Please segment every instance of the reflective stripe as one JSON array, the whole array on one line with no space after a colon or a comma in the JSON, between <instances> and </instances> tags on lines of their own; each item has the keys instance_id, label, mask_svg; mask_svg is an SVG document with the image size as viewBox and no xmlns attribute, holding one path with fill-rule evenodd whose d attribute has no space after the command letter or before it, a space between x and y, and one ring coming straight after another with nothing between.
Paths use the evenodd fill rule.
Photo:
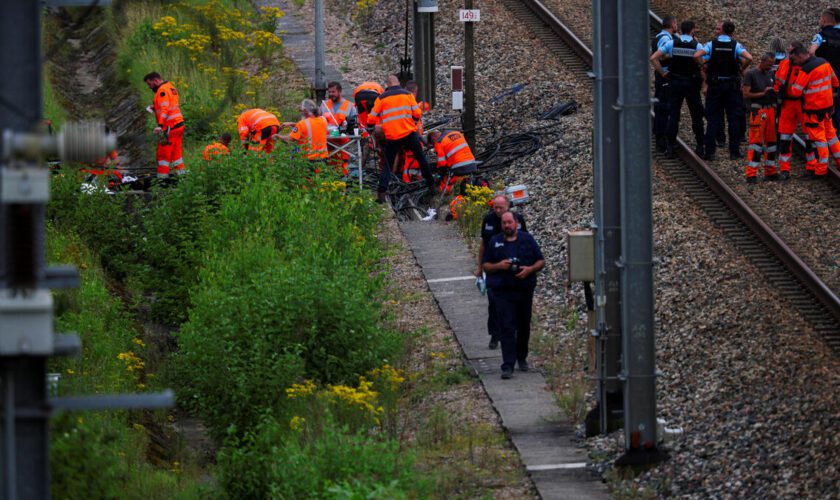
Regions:
<instances>
[{"instance_id":1,"label":"reflective stripe","mask_svg":"<svg viewBox=\"0 0 840 500\"><path fill-rule=\"evenodd\" d=\"M473 160L468 160L466 161L460 162L451 166L450 170L458 169L457 168L471 164L473 164L476 162Z\"/></svg>"},{"instance_id":2,"label":"reflective stripe","mask_svg":"<svg viewBox=\"0 0 840 500\"><path fill-rule=\"evenodd\" d=\"M814 153L807 153L806 156L806 160L810 162L814 161L815 160L815 156Z\"/></svg>"},{"instance_id":3,"label":"reflective stripe","mask_svg":"<svg viewBox=\"0 0 840 500\"><path fill-rule=\"evenodd\" d=\"M799 90L803 90L804 88L804 87L798 84L795 84L791 87Z\"/></svg>"},{"instance_id":4,"label":"reflective stripe","mask_svg":"<svg viewBox=\"0 0 840 500\"><path fill-rule=\"evenodd\" d=\"M172 168L173 167L176 167L183 164L183 159L179 158L171 163Z\"/></svg>"},{"instance_id":5,"label":"reflective stripe","mask_svg":"<svg viewBox=\"0 0 840 500\"><path fill-rule=\"evenodd\" d=\"M308 151L312 153L313 147L313 142L311 125L309 119L305 119L306 129L307 127L308 145Z\"/></svg>"},{"instance_id":6,"label":"reflective stripe","mask_svg":"<svg viewBox=\"0 0 840 500\"><path fill-rule=\"evenodd\" d=\"M827 147L827 143L825 142L821 142L815 141L812 143L814 147L821 148L825 148Z\"/></svg>"},{"instance_id":7,"label":"reflective stripe","mask_svg":"<svg viewBox=\"0 0 840 500\"><path fill-rule=\"evenodd\" d=\"M837 143L838 142L838 138L835 136L828 140L828 145L830 146Z\"/></svg>"},{"instance_id":8,"label":"reflective stripe","mask_svg":"<svg viewBox=\"0 0 840 500\"><path fill-rule=\"evenodd\" d=\"M840 151L832 153L832 156L835 158L840 158Z\"/></svg>"},{"instance_id":9,"label":"reflective stripe","mask_svg":"<svg viewBox=\"0 0 840 500\"><path fill-rule=\"evenodd\" d=\"M172 114L167 117L167 120L172 120L176 118L182 118L182 114L180 113L175 113L177 114Z\"/></svg>"},{"instance_id":10,"label":"reflective stripe","mask_svg":"<svg viewBox=\"0 0 840 500\"><path fill-rule=\"evenodd\" d=\"M379 116L379 114L374 112L375 111L370 111L368 114L369 117L375 117Z\"/></svg>"},{"instance_id":11,"label":"reflective stripe","mask_svg":"<svg viewBox=\"0 0 840 500\"><path fill-rule=\"evenodd\" d=\"M750 167L757 167L761 164L760 163L755 161L751 161L750 163L749 161L747 165Z\"/></svg>"},{"instance_id":12,"label":"reflective stripe","mask_svg":"<svg viewBox=\"0 0 840 500\"><path fill-rule=\"evenodd\" d=\"M392 121L400 119L413 119L412 115L406 114L402 114L400 115L392 116L388 118L383 119L381 123L384 124L389 122Z\"/></svg>"},{"instance_id":13,"label":"reflective stripe","mask_svg":"<svg viewBox=\"0 0 840 500\"><path fill-rule=\"evenodd\" d=\"M769 153L775 153L777 150L777 146L775 145L764 148L766 149L764 150Z\"/></svg>"},{"instance_id":14,"label":"reflective stripe","mask_svg":"<svg viewBox=\"0 0 840 500\"><path fill-rule=\"evenodd\" d=\"M399 111L403 111L407 110L410 111L417 108L415 107L417 106L398 106L400 107L395 107L387 109L388 110L383 110L382 114L384 115L393 113Z\"/></svg>"},{"instance_id":15,"label":"reflective stripe","mask_svg":"<svg viewBox=\"0 0 840 500\"><path fill-rule=\"evenodd\" d=\"M158 160L158 165L161 166L170 166L170 162L162 160Z\"/></svg>"},{"instance_id":16,"label":"reflective stripe","mask_svg":"<svg viewBox=\"0 0 840 500\"><path fill-rule=\"evenodd\" d=\"M823 157L825 158L820 158L818 161L818 163L827 164L828 162L828 157Z\"/></svg>"},{"instance_id":17,"label":"reflective stripe","mask_svg":"<svg viewBox=\"0 0 840 500\"><path fill-rule=\"evenodd\" d=\"M777 80L782 84L788 83L785 81L787 80L782 79Z\"/></svg>"},{"instance_id":18,"label":"reflective stripe","mask_svg":"<svg viewBox=\"0 0 840 500\"><path fill-rule=\"evenodd\" d=\"M184 175L187 173L186 169L182 168L183 169L179 169L175 170L175 174L178 175Z\"/></svg>"},{"instance_id":19,"label":"reflective stripe","mask_svg":"<svg viewBox=\"0 0 840 500\"><path fill-rule=\"evenodd\" d=\"M159 106L169 106L169 101L167 101L159 103Z\"/></svg>"},{"instance_id":20,"label":"reflective stripe","mask_svg":"<svg viewBox=\"0 0 840 500\"><path fill-rule=\"evenodd\" d=\"M169 177L169 173L162 173L158 172L157 174L157 178L167 178Z\"/></svg>"},{"instance_id":21,"label":"reflective stripe","mask_svg":"<svg viewBox=\"0 0 840 500\"><path fill-rule=\"evenodd\" d=\"M776 166L776 162L773 160L766 160L765 162L765 166Z\"/></svg>"},{"instance_id":22,"label":"reflective stripe","mask_svg":"<svg viewBox=\"0 0 840 500\"><path fill-rule=\"evenodd\" d=\"M781 162L785 163L790 161L792 155L785 154L781 154L779 158Z\"/></svg>"},{"instance_id":23,"label":"reflective stripe","mask_svg":"<svg viewBox=\"0 0 840 500\"><path fill-rule=\"evenodd\" d=\"M446 152L445 158L447 159L454 155L457 151L469 146L466 142L457 146L451 150L447 153Z\"/></svg>"},{"instance_id":24,"label":"reflective stripe","mask_svg":"<svg viewBox=\"0 0 840 500\"><path fill-rule=\"evenodd\" d=\"M266 114L257 119L252 122L252 127L254 127L259 123L264 120L274 118L273 116Z\"/></svg>"},{"instance_id":25,"label":"reflective stripe","mask_svg":"<svg viewBox=\"0 0 840 500\"><path fill-rule=\"evenodd\" d=\"M410 175L417 175L421 173L421 171L417 169L407 169L405 172Z\"/></svg>"},{"instance_id":26,"label":"reflective stripe","mask_svg":"<svg viewBox=\"0 0 840 500\"><path fill-rule=\"evenodd\" d=\"M824 85L824 86L817 88L808 88L810 89L804 91L804 94L810 94L820 92L831 89L831 85Z\"/></svg>"},{"instance_id":27,"label":"reflective stripe","mask_svg":"<svg viewBox=\"0 0 840 500\"><path fill-rule=\"evenodd\" d=\"M790 134L780 134L780 140L790 140L792 139L792 135Z\"/></svg>"},{"instance_id":28,"label":"reflective stripe","mask_svg":"<svg viewBox=\"0 0 840 500\"><path fill-rule=\"evenodd\" d=\"M809 82L809 85L814 86L829 80L832 78L829 76L828 76L821 79Z\"/></svg>"},{"instance_id":29,"label":"reflective stripe","mask_svg":"<svg viewBox=\"0 0 840 500\"><path fill-rule=\"evenodd\" d=\"M442 157L438 156L437 158L438 162L445 162L446 158L444 157Z\"/></svg>"},{"instance_id":30,"label":"reflective stripe","mask_svg":"<svg viewBox=\"0 0 840 500\"><path fill-rule=\"evenodd\" d=\"M759 144L750 144L748 147L748 149L760 152L762 151L762 146Z\"/></svg>"}]
</instances>

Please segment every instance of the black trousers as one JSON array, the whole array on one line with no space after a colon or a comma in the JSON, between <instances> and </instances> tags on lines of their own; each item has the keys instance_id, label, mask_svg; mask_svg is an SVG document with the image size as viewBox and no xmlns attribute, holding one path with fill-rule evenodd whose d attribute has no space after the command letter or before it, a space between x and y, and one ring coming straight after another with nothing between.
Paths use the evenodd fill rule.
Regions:
<instances>
[{"instance_id":1,"label":"black trousers","mask_svg":"<svg viewBox=\"0 0 840 500\"><path fill-rule=\"evenodd\" d=\"M530 326L532 311L532 305L534 288L528 289L497 289L493 291L495 303L497 323L499 327L503 362L502 369L513 369L517 361L526 361L529 352Z\"/></svg>"},{"instance_id":2,"label":"black trousers","mask_svg":"<svg viewBox=\"0 0 840 500\"><path fill-rule=\"evenodd\" d=\"M404 148L411 151L418 162L425 182L430 187L434 187L434 180L433 175L429 166L418 135L415 131L408 135L397 140L385 140L385 165L381 172L378 187L378 192L382 193L387 192L392 174L392 170L397 154Z\"/></svg>"},{"instance_id":3,"label":"black trousers","mask_svg":"<svg viewBox=\"0 0 840 500\"><path fill-rule=\"evenodd\" d=\"M679 124L683 102L685 100L688 106L692 124L692 130L694 134L697 146L702 146L704 141L703 106L700 95L702 82L698 79L684 78L674 78L671 83L669 106L669 115L667 130L666 134L670 143L675 144L679 129Z\"/></svg>"},{"instance_id":4,"label":"black trousers","mask_svg":"<svg viewBox=\"0 0 840 500\"><path fill-rule=\"evenodd\" d=\"M735 79L726 81L709 84L705 108L708 125L705 137L705 148L707 154L713 154L716 149L716 139L718 132L723 126L724 111L727 117L729 132L729 148L730 154L739 151L739 145L741 130L741 123L744 113L744 105L740 80Z\"/></svg>"},{"instance_id":5,"label":"black trousers","mask_svg":"<svg viewBox=\"0 0 840 500\"><path fill-rule=\"evenodd\" d=\"M665 136L668 122L669 110L669 105L671 89L671 84L670 80L661 76L655 72L655 78L654 97L658 100L654 106L653 132L656 137Z\"/></svg>"},{"instance_id":6,"label":"black trousers","mask_svg":"<svg viewBox=\"0 0 840 500\"><path fill-rule=\"evenodd\" d=\"M487 329L492 341L500 341L500 334L496 314L496 309L494 293L491 289L487 289L488 305L488 312Z\"/></svg>"}]
</instances>

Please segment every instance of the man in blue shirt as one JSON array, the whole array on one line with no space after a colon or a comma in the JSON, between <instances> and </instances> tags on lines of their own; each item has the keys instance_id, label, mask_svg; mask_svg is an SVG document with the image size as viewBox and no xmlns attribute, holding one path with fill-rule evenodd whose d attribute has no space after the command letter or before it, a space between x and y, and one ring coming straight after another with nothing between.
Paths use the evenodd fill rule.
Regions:
<instances>
[{"instance_id":1,"label":"man in blue shirt","mask_svg":"<svg viewBox=\"0 0 840 500\"><path fill-rule=\"evenodd\" d=\"M501 367L503 380L512 377L514 366L518 363L520 371L529 371L527 359L533 296L536 283L536 275L545 265L544 257L537 243L529 233L517 230L518 221L513 213L508 211L501 216L502 233L492 237L485 249L482 261L484 271L488 274L487 285L492 291L495 300L497 321L500 331L503 363Z\"/></svg>"},{"instance_id":2,"label":"man in blue shirt","mask_svg":"<svg viewBox=\"0 0 840 500\"><path fill-rule=\"evenodd\" d=\"M660 76L659 74L654 74L654 95L656 102L654 106L654 118L653 129L656 147L659 152L665 152L667 144L666 130L669 116L670 84L669 80ZM672 41L677 27L676 17L669 15L663 18L663 29L651 40L651 54L661 50L665 43ZM667 63L664 68L667 70Z\"/></svg>"},{"instance_id":3,"label":"man in blue shirt","mask_svg":"<svg viewBox=\"0 0 840 500\"><path fill-rule=\"evenodd\" d=\"M714 161L717 133L723 126L723 116L725 110L729 123L729 150L731 159L738 159L742 157L739 146L741 120L744 115L744 104L741 89L741 76L743 71L752 62L752 56L742 45L734 40L735 24L729 20L722 23L723 34L702 46L695 54L695 60L700 64L705 63L705 69L707 86L706 105L706 113L708 125L705 137L705 160ZM708 54L708 62L704 59Z\"/></svg>"},{"instance_id":4,"label":"man in blue shirt","mask_svg":"<svg viewBox=\"0 0 840 500\"><path fill-rule=\"evenodd\" d=\"M823 11L819 19L820 31L814 37L809 48L809 53L813 56L820 57L828 61L835 73L840 75L840 23L840 19L838 9L830 8ZM840 100L835 99L835 103L832 118L832 122L836 130L840 125Z\"/></svg>"},{"instance_id":5,"label":"man in blue shirt","mask_svg":"<svg viewBox=\"0 0 840 500\"><path fill-rule=\"evenodd\" d=\"M666 154L670 157L675 156L675 148L683 100L687 101L692 122L692 128L696 141L695 153L699 156L704 156L704 144L703 107L700 95L702 80L699 66L695 60L693 55L703 47L693 36L695 25L693 21L688 20L681 23L681 32L680 36L668 41L658 50L650 58L657 75L670 81L671 85L670 98L668 103L669 111L668 123L666 130L667 141ZM660 61L664 58L669 58L670 62L668 67L663 66Z\"/></svg>"}]
</instances>

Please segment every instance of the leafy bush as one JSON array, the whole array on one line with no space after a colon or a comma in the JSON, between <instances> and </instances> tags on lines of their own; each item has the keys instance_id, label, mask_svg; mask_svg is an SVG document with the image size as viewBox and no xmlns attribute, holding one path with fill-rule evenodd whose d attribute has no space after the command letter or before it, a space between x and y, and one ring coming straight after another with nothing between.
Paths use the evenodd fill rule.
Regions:
<instances>
[{"instance_id":1,"label":"leafy bush","mask_svg":"<svg viewBox=\"0 0 840 500\"><path fill-rule=\"evenodd\" d=\"M178 370L190 396L217 437L224 435L229 424L243 432L253 426L264 411L278 412L282 406L281 391L301 375L329 383L348 381L377 366L396 352L401 344L395 334L379 327L379 304L375 299L381 292L381 278L373 276L380 251L374 232L377 216L368 197L345 193L343 184L326 180L308 181L299 166L279 163L260 164L261 176L252 176L250 160L231 161L226 168L239 172L245 183L241 192L225 195L202 240L202 258L194 259L197 281L191 289L189 318L178 335L180 350L177 356Z\"/></svg>"},{"instance_id":2,"label":"leafy bush","mask_svg":"<svg viewBox=\"0 0 840 500\"><path fill-rule=\"evenodd\" d=\"M267 418L242 438L230 438L219 454L219 482L231 498L282 498L295 499L318 498L386 498L424 497L430 494L428 483L417 476L413 469L414 456L407 452L400 452L399 441L368 436L363 430L355 432L340 426L328 418L324 419L324 426L315 434L290 431L287 426L273 418Z\"/></svg>"}]
</instances>

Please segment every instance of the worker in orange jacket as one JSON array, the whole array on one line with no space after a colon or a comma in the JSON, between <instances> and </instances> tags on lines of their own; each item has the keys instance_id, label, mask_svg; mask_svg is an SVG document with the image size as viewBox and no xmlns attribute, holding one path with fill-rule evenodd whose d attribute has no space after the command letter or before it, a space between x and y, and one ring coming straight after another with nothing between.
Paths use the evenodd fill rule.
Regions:
<instances>
[{"instance_id":1,"label":"worker in orange jacket","mask_svg":"<svg viewBox=\"0 0 840 500\"><path fill-rule=\"evenodd\" d=\"M282 127L293 127L291 133L277 137L283 141L297 144L305 158L312 162L320 162L326 160L328 155L327 146L327 120L320 115L319 107L311 99L305 99L301 102L300 109L302 119L296 123L288 122L284 123ZM320 171L319 167L315 167L316 173Z\"/></svg>"},{"instance_id":2,"label":"worker in orange jacket","mask_svg":"<svg viewBox=\"0 0 840 500\"><path fill-rule=\"evenodd\" d=\"M421 111L413 95L408 91L400 87L398 76L389 74L388 87L377 99L368 117L368 124L380 129L385 138L385 165L382 169L379 181L377 202L383 203L386 197L394 163L397 153L403 148L409 149L418 160L422 174L431 194L435 194L437 191L432 174L424 154L417 128L416 122L421 116Z\"/></svg>"},{"instance_id":3,"label":"worker in orange jacket","mask_svg":"<svg viewBox=\"0 0 840 500\"><path fill-rule=\"evenodd\" d=\"M365 81L354 89L353 95L358 116L358 122L361 128L368 128L368 117L376 100L384 91L382 86L375 82Z\"/></svg>"},{"instance_id":4,"label":"worker in orange jacket","mask_svg":"<svg viewBox=\"0 0 840 500\"><path fill-rule=\"evenodd\" d=\"M237 119L237 127L243 148L250 151L254 151L259 153L263 152L270 154L273 150L275 140L274 136L280 132L280 122L274 114L259 108L244 110Z\"/></svg>"},{"instance_id":5,"label":"worker in orange jacket","mask_svg":"<svg viewBox=\"0 0 840 500\"><path fill-rule=\"evenodd\" d=\"M203 160L209 161L218 156L230 155L229 146L232 139L230 133L224 133L220 135L219 140L208 145L204 148L203 155Z\"/></svg>"},{"instance_id":6,"label":"worker in orange jacket","mask_svg":"<svg viewBox=\"0 0 840 500\"><path fill-rule=\"evenodd\" d=\"M407 149L402 149L398 156L396 162L399 166L397 170L402 172L403 181L408 183L421 179L421 172L419 163L411 151ZM424 133L422 115L430 110L430 105L425 101L417 101L421 111L421 117L417 122L417 131L419 136L423 137ZM418 95L419 87L415 81L408 81L405 85L405 89L412 93L416 100Z\"/></svg>"},{"instance_id":7,"label":"worker in orange jacket","mask_svg":"<svg viewBox=\"0 0 840 500\"><path fill-rule=\"evenodd\" d=\"M336 81L328 82L327 95L327 99L321 102L322 115L327 120L328 128L335 127L345 127L348 121L354 122L357 115L356 106L348 100L342 97L342 87L340 83ZM338 167L345 176L349 175L349 154L343 151L339 151L330 158L330 163ZM332 139L333 144L341 146L348 143L350 139L344 138ZM346 132L352 134L352 130Z\"/></svg>"},{"instance_id":8,"label":"worker in orange jacket","mask_svg":"<svg viewBox=\"0 0 840 500\"><path fill-rule=\"evenodd\" d=\"M427 142L434 145L437 156L437 168L448 170L448 185L444 178L439 189L448 193L468 174L474 172L477 167L475 158L463 134L458 131L451 130L447 131L433 131L428 134Z\"/></svg>"},{"instance_id":9,"label":"worker in orange jacket","mask_svg":"<svg viewBox=\"0 0 840 500\"><path fill-rule=\"evenodd\" d=\"M793 63L801 66L801 71L797 78L790 87L790 95L794 97L803 96L803 112L805 116L805 130L817 153L817 162L813 171L813 175L822 177L827 174L829 151L836 161L840 161L840 142L836 136L836 132L831 120L834 105L833 92L840 84L831 66L826 60L809 54L808 50L802 43L796 42L791 46L790 57Z\"/></svg>"},{"instance_id":10,"label":"worker in orange jacket","mask_svg":"<svg viewBox=\"0 0 840 500\"><path fill-rule=\"evenodd\" d=\"M779 137L779 161L782 180L790 177L790 164L792 156L792 139L798 123L805 131L805 123L802 108L802 98L790 95L790 88L801 72L801 67L792 63L790 57L785 57L778 64L774 80L774 89L781 103L778 109L778 123L777 130ZM806 170L813 171L817 162L810 141L806 139Z\"/></svg>"},{"instance_id":11,"label":"worker in orange jacket","mask_svg":"<svg viewBox=\"0 0 840 500\"><path fill-rule=\"evenodd\" d=\"M178 175L186 173L182 155L182 145L184 133L184 119L180 109L179 95L177 90L172 83L163 80L160 74L156 72L152 72L144 76L144 81L154 94L151 110L154 113L157 125L153 132L159 136L156 154L158 178L168 178L172 171Z\"/></svg>"}]
</instances>

